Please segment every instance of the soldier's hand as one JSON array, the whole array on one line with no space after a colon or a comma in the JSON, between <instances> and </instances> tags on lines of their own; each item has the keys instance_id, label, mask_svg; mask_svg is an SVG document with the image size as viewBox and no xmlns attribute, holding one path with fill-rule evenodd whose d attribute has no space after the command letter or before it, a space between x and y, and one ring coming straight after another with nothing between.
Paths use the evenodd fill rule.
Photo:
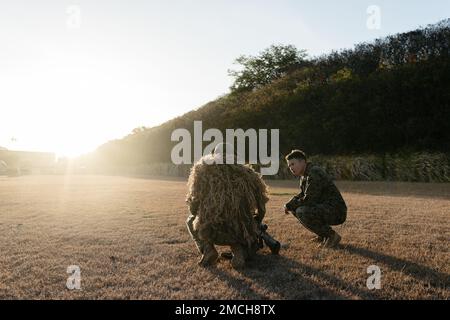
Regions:
<instances>
[{"instance_id":1,"label":"soldier's hand","mask_svg":"<svg viewBox=\"0 0 450 320\"><path fill-rule=\"evenodd\" d=\"M284 205L285 209L285 213L294 212L300 205L300 200L298 196L294 196L289 202Z\"/></svg>"}]
</instances>

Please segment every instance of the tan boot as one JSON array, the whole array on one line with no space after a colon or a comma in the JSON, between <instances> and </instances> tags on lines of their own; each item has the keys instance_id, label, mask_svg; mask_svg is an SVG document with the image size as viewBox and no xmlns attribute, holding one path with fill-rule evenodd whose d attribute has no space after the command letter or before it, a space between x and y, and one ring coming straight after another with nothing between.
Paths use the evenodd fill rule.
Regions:
<instances>
[{"instance_id":1,"label":"tan boot","mask_svg":"<svg viewBox=\"0 0 450 320\"><path fill-rule=\"evenodd\" d=\"M341 240L341 236L336 232L333 232L324 242L323 247L328 248L334 248L339 244Z\"/></svg>"},{"instance_id":2,"label":"tan boot","mask_svg":"<svg viewBox=\"0 0 450 320\"><path fill-rule=\"evenodd\" d=\"M245 265L246 260L246 256L245 249L240 245L234 245L230 247L233 254L232 261L231 259L231 264L234 269L242 269Z\"/></svg>"},{"instance_id":3,"label":"tan boot","mask_svg":"<svg viewBox=\"0 0 450 320\"><path fill-rule=\"evenodd\" d=\"M213 244L208 244L204 246L203 250L203 254L199 262L198 263L199 265L204 267L207 266L214 264L217 260L219 255Z\"/></svg>"}]
</instances>

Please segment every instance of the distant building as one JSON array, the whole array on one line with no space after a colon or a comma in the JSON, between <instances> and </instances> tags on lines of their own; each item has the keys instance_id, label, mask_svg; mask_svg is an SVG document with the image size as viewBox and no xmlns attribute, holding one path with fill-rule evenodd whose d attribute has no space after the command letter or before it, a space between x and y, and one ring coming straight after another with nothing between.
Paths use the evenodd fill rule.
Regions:
<instances>
[{"instance_id":1,"label":"distant building","mask_svg":"<svg viewBox=\"0 0 450 320\"><path fill-rule=\"evenodd\" d=\"M6 174L7 172L8 167L6 163L7 162L5 162L1 160L0 161L0 175Z\"/></svg>"},{"instance_id":2,"label":"distant building","mask_svg":"<svg viewBox=\"0 0 450 320\"><path fill-rule=\"evenodd\" d=\"M19 151L7 150L1 147L0 152L0 161L1 165L0 172L5 171L4 166L9 173L17 174L21 174L42 173L51 171L54 167L56 158L54 153L40 152L23 151Z\"/></svg>"}]
</instances>

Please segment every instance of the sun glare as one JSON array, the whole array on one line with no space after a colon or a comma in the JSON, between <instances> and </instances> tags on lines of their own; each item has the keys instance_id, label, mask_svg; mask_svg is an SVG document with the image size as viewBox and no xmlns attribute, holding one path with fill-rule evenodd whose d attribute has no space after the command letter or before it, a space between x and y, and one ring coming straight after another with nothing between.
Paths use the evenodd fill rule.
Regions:
<instances>
[{"instance_id":1,"label":"sun glare","mask_svg":"<svg viewBox=\"0 0 450 320\"><path fill-rule=\"evenodd\" d=\"M0 129L0 146L13 150L52 152L59 157L75 157L93 151L102 144L112 139L118 139L130 133L132 129L140 125L139 116L134 113L130 112L130 105L134 106L144 99L136 93L136 87L123 80L127 78L126 74L117 70L113 74L106 72L107 66L97 66L87 59L61 53L48 57L53 63L49 65L48 61L33 65L27 72L27 76L23 78L17 77L10 77L6 83L0 77L0 84L5 90L2 99L9 108L2 114L8 118L3 119ZM112 64L109 69L115 69ZM145 91L140 88L140 92Z\"/></svg>"}]
</instances>

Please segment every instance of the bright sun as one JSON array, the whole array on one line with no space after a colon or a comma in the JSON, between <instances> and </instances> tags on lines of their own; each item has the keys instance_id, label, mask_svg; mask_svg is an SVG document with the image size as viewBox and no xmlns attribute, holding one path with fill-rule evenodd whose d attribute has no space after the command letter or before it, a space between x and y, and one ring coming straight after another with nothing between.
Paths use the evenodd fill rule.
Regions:
<instances>
[{"instance_id":1,"label":"bright sun","mask_svg":"<svg viewBox=\"0 0 450 320\"><path fill-rule=\"evenodd\" d=\"M93 63L87 59L66 53L57 55L53 54L50 65L45 61L27 70L27 76L23 77L18 74L10 75L6 81L0 77L0 86L2 90L1 105L9 107L2 110L0 117L0 146L13 150L53 152L58 156L74 157L93 151L100 145L112 139L119 139L130 133L133 128L143 125L142 119L151 120L149 109L139 106L146 103L144 96L149 90L127 79L126 74L116 70L113 77L106 69L114 69L113 65L107 66ZM141 111L140 115L132 110Z\"/></svg>"}]
</instances>

